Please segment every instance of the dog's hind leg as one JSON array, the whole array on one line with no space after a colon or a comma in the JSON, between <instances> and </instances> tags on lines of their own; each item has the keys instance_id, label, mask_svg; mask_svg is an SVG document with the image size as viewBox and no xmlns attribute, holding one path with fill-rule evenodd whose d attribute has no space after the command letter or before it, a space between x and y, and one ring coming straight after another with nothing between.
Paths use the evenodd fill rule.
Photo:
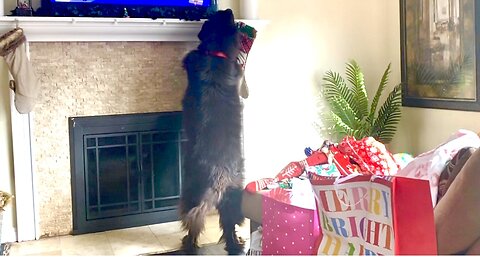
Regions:
<instances>
[{"instance_id":1,"label":"dog's hind leg","mask_svg":"<svg viewBox=\"0 0 480 257\"><path fill-rule=\"evenodd\" d=\"M235 225L241 225L244 221L244 217L243 213L241 209L242 193L242 188L229 187L225 191L221 200L217 207L219 213L220 221L220 225L223 231L221 240L225 242L226 246L225 250L227 251L229 255L235 255L244 254L244 242L237 237L235 229Z\"/></svg>"},{"instance_id":2,"label":"dog's hind leg","mask_svg":"<svg viewBox=\"0 0 480 257\"><path fill-rule=\"evenodd\" d=\"M188 210L182 210L181 217L182 215L182 225L184 229L188 231L188 233L182 240L182 250L187 254L195 254L198 247L198 238L200 234L203 230L205 225L205 216L208 211L211 207L209 205L206 201L201 201L198 205Z\"/></svg>"}]
</instances>

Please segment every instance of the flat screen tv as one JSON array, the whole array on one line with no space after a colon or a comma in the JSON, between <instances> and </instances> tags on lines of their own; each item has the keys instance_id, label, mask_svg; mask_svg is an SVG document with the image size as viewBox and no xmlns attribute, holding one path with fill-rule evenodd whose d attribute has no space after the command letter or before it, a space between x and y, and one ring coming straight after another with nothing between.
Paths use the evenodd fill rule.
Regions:
<instances>
[{"instance_id":1,"label":"flat screen tv","mask_svg":"<svg viewBox=\"0 0 480 257\"><path fill-rule=\"evenodd\" d=\"M217 10L217 0L42 0L42 9L50 16L77 17L120 17L143 18L175 18L187 20L195 20L206 19L211 14Z\"/></svg>"}]
</instances>

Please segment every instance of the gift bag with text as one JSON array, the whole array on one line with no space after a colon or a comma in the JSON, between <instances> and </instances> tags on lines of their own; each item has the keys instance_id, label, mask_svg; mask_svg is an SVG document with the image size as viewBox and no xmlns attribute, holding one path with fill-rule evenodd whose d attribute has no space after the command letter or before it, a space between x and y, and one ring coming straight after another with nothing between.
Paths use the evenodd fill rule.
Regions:
<instances>
[{"instance_id":1,"label":"gift bag with text","mask_svg":"<svg viewBox=\"0 0 480 257\"><path fill-rule=\"evenodd\" d=\"M412 255L433 254L437 252L433 212L433 208L430 202L430 191L428 181L424 180L400 177L368 175L349 175L349 176L333 178L331 177L313 176L311 180L313 189L317 198L320 223L322 235L316 243L316 247L318 255L382 255L407 254Z\"/></svg>"}]
</instances>

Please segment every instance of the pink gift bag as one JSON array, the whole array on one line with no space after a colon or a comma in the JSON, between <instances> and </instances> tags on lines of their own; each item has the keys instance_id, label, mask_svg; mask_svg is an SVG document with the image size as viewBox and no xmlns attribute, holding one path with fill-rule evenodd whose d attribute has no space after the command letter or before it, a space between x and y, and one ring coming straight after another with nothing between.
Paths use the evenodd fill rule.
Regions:
<instances>
[{"instance_id":1,"label":"pink gift bag","mask_svg":"<svg viewBox=\"0 0 480 257\"><path fill-rule=\"evenodd\" d=\"M262 222L263 230L263 240L262 247L263 255L316 255L315 243L318 239L320 234L319 226L318 213L316 209L316 203L310 182L307 180L294 179L292 182L292 189L288 189L276 188L263 195L263 218Z\"/></svg>"}]
</instances>

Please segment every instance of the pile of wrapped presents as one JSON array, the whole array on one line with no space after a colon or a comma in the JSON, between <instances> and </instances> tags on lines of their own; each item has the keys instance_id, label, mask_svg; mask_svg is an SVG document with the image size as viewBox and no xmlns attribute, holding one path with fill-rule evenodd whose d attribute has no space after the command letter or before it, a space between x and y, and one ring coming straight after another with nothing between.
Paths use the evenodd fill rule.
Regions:
<instances>
[{"instance_id":1,"label":"pile of wrapped presents","mask_svg":"<svg viewBox=\"0 0 480 257\"><path fill-rule=\"evenodd\" d=\"M437 201L438 187L438 180L447 162L453 158L457 152L466 147L480 147L480 139L476 133L466 130L459 130L435 149L415 157L405 153L391 154L383 144L371 137L360 139L346 137L336 143L325 141L318 149L304 148L305 159L290 162L272 178L265 178L250 182L245 187L242 208L245 215L253 223L249 255L353 255L436 254L437 249L433 216L433 209Z\"/></svg>"}]
</instances>

